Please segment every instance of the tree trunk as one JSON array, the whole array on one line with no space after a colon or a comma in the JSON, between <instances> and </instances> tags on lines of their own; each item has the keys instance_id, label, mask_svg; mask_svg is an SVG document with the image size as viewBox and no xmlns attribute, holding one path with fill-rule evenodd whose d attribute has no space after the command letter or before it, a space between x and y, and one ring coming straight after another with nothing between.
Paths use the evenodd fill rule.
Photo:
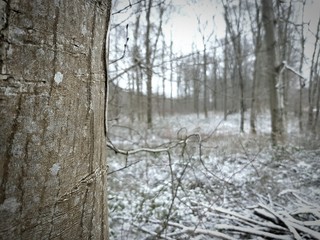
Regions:
<instances>
[{"instance_id":1,"label":"tree trunk","mask_svg":"<svg viewBox=\"0 0 320 240\"><path fill-rule=\"evenodd\" d=\"M303 64L305 55L305 43L306 39L304 35L304 11L306 3L306 0L305 0L301 3L303 4L301 12L302 12L301 27L301 36L300 40L301 48L301 53L299 67L299 72L301 73L303 68ZM303 90L305 83L304 81L300 76L299 81L299 86L300 84L299 93L299 101L298 108L299 126L299 130L301 134L303 131L303 112L302 108L303 94Z\"/></svg>"},{"instance_id":2,"label":"tree trunk","mask_svg":"<svg viewBox=\"0 0 320 240\"><path fill-rule=\"evenodd\" d=\"M245 111L244 88L244 83L242 65L242 59L241 40L241 34L239 34L239 37L237 51L237 62L239 74L239 78L240 94L240 132L244 132L244 115Z\"/></svg>"},{"instance_id":3,"label":"tree trunk","mask_svg":"<svg viewBox=\"0 0 320 240\"><path fill-rule=\"evenodd\" d=\"M140 20L140 13L137 13L136 18L135 26L133 35L134 39L133 56L133 64L137 66L135 66L134 76L136 87L136 106L134 110L137 114L138 120L140 121L142 120L141 111L141 95L140 90L141 86L141 81L140 77L141 73L140 67L141 61L141 57L139 53L139 47L138 40L139 36ZM141 7L141 2L139 2L137 7L138 11Z\"/></svg>"},{"instance_id":4,"label":"tree trunk","mask_svg":"<svg viewBox=\"0 0 320 240\"><path fill-rule=\"evenodd\" d=\"M312 55L311 66L310 74L309 79L308 99L308 105L309 103L308 112L308 121L307 123L308 131L314 134L312 130L313 130L314 120L314 115L315 99L315 95L316 91L314 75L317 73L316 69L318 65L319 61L318 63L319 58L316 57L317 47L319 43L320 29L320 18L319 18L317 26L316 39L314 45L314 51Z\"/></svg>"},{"instance_id":5,"label":"tree trunk","mask_svg":"<svg viewBox=\"0 0 320 240\"><path fill-rule=\"evenodd\" d=\"M228 92L228 84L227 73L229 69L228 68L228 54L227 56L228 38L227 30L226 28L225 37L224 55L224 71L223 75L224 81L223 79L224 87L223 103L224 115L224 120L227 120L228 110L227 96Z\"/></svg>"},{"instance_id":6,"label":"tree trunk","mask_svg":"<svg viewBox=\"0 0 320 240\"><path fill-rule=\"evenodd\" d=\"M166 74L165 56L166 52L165 51L166 45L164 40L163 39L162 52L162 64L161 68L162 74L162 106L161 116L164 118L165 117L166 105L166 94L165 90Z\"/></svg>"},{"instance_id":7,"label":"tree trunk","mask_svg":"<svg viewBox=\"0 0 320 240\"><path fill-rule=\"evenodd\" d=\"M173 97L173 42L171 39L170 46L170 112L172 116L173 114L173 100L174 102ZM178 95L177 93L177 100L179 96Z\"/></svg>"},{"instance_id":8,"label":"tree trunk","mask_svg":"<svg viewBox=\"0 0 320 240\"><path fill-rule=\"evenodd\" d=\"M266 72L267 78L266 78L269 83L270 99L271 127L271 139L273 145L277 145L278 141L283 139L283 122L282 115L279 108L279 90L282 86L278 82L280 76L279 72L280 66L278 58L276 54L277 42L275 34L274 12L273 8L272 1L266 0L262 0L262 18L265 29L265 36L267 59L267 63ZM277 87L277 82L278 84L278 90Z\"/></svg>"},{"instance_id":9,"label":"tree trunk","mask_svg":"<svg viewBox=\"0 0 320 240\"><path fill-rule=\"evenodd\" d=\"M106 170L107 170L105 146L106 88L106 34L109 23L111 1L68 1L64 0L56 1L43 0L41 4L36 1L7 1L1 0L0 5L2 18L0 24L1 33L0 78L0 221L0 239L108 239L108 220Z\"/></svg>"},{"instance_id":10,"label":"tree trunk","mask_svg":"<svg viewBox=\"0 0 320 240\"><path fill-rule=\"evenodd\" d=\"M150 17L152 4L152 0L149 0L147 4L146 21L147 21L146 34L145 38L146 56L146 65L147 85L147 121L148 129L152 129L152 73L151 58L152 50L151 52L150 39L150 30L151 26Z\"/></svg>"},{"instance_id":11,"label":"tree trunk","mask_svg":"<svg viewBox=\"0 0 320 240\"><path fill-rule=\"evenodd\" d=\"M225 16L225 20L227 27L227 32L228 30L231 37L231 39L236 59L236 63L235 64L234 69L238 70L239 85L240 95L239 99L240 103L240 132L244 132L244 114L245 110L244 95L244 83L242 65L243 60L241 42L241 31L240 27L242 11L241 13L241 1L239 2L238 11L238 15L236 18L236 32L233 28L230 20L229 11L229 7L226 5L224 5L225 13L224 18ZM235 94L233 94L233 101L235 98ZM234 83L234 90L236 89Z\"/></svg>"},{"instance_id":12,"label":"tree trunk","mask_svg":"<svg viewBox=\"0 0 320 240\"><path fill-rule=\"evenodd\" d=\"M206 47L204 44L204 49L203 62L203 66L204 88L204 100L203 98L204 104L204 110L205 118L208 118L208 110L207 103L208 99L207 94L207 58Z\"/></svg>"},{"instance_id":13,"label":"tree trunk","mask_svg":"<svg viewBox=\"0 0 320 240\"><path fill-rule=\"evenodd\" d=\"M213 110L216 111L217 111L217 90L218 92L217 86L218 78L217 74L218 68L218 62L217 57L216 48L214 48L213 66L213 88L212 92L213 100Z\"/></svg>"},{"instance_id":14,"label":"tree trunk","mask_svg":"<svg viewBox=\"0 0 320 240\"><path fill-rule=\"evenodd\" d=\"M294 38L288 35L290 31L289 26L290 22L290 18L292 14L292 1L289 1L289 5L286 11L280 9L281 2L277 0L278 16L284 19L284 21L278 21L278 40L280 47L279 47L281 54L281 61L278 62L286 61L290 61L290 49L293 48L291 39ZM289 82L288 77L288 71L284 71L279 73L279 90L280 96L279 94L280 110L281 117L283 120L283 125L284 129L287 129L287 114Z\"/></svg>"},{"instance_id":15,"label":"tree trunk","mask_svg":"<svg viewBox=\"0 0 320 240\"><path fill-rule=\"evenodd\" d=\"M250 132L255 135L256 133L256 124L257 106L256 102L257 94L256 96L257 86L257 82L259 78L258 73L258 65L259 53L261 49L261 27L260 12L260 8L258 4L257 0L255 0L255 11L256 11L254 20L251 16L251 13L249 8L247 7L251 25L251 30L253 38L254 46L254 52L255 56L253 74L252 87L251 98L251 102L250 109L251 107L250 116ZM248 5L248 1L246 1L247 6L249 6ZM255 20L256 25L255 27L254 22ZM256 31L255 33L255 29L256 27Z\"/></svg>"},{"instance_id":16,"label":"tree trunk","mask_svg":"<svg viewBox=\"0 0 320 240\"><path fill-rule=\"evenodd\" d=\"M194 112L198 113L197 114L197 118L199 118L199 114L200 114L199 110L200 94L200 68L199 70L200 55L198 52L196 58L193 58L194 63L193 61L194 66L192 69L192 74L193 88L194 106Z\"/></svg>"},{"instance_id":17,"label":"tree trunk","mask_svg":"<svg viewBox=\"0 0 320 240\"><path fill-rule=\"evenodd\" d=\"M256 45L255 48L255 57L253 75L252 87L251 98L251 102L250 121L250 132L255 135L256 133L256 89L257 75L258 68L257 70L258 56L258 49Z\"/></svg>"},{"instance_id":18,"label":"tree trunk","mask_svg":"<svg viewBox=\"0 0 320 240\"><path fill-rule=\"evenodd\" d=\"M315 135L315 136L319 135L317 133L317 128L319 116L320 100L320 79L318 67L319 67L320 51L320 49L318 49L317 58L315 65L314 72L315 70L314 83L314 107L313 111L315 116L314 117L313 125L312 127L312 131Z\"/></svg>"}]
</instances>

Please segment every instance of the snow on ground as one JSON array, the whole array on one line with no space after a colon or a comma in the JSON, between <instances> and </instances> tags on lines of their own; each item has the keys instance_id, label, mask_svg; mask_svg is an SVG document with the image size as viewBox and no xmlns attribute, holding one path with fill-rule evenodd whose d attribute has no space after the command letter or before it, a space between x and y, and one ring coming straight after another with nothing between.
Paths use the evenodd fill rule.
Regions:
<instances>
[{"instance_id":1,"label":"snow on ground","mask_svg":"<svg viewBox=\"0 0 320 240\"><path fill-rule=\"evenodd\" d=\"M261 114L257 120L258 135L254 136L249 134L248 116L246 116L245 134L239 132L239 118L238 114L229 115L227 121L223 121L223 115L211 113L208 119L194 115L182 115L155 119L153 130L147 130L145 123L130 123L128 119L124 118L118 124L110 125L109 138L116 147L123 150L138 149L143 147L168 150L156 153L142 152L127 156L108 150L109 174L109 208L110 230L111 239L158 239L160 235L167 239L220 239L215 237L214 233L189 231L181 232L182 226L209 231L230 223L230 216L223 218L209 212L210 207L221 207L246 214L250 206L258 204L261 199L266 199L270 202L277 202L288 208L292 202L279 194L288 189L296 191L310 202L320 203L320 149L316 147L317 143L310 144L298 135L296 119L292 118L288 123L289 141L283 146L276 148L271 148L269 139L270 121L268 114ZM233 233L233 238L242 238L245 236ZM256 236L251 238L247 234L245 239L257 239Z\"/></svg>"}]
</instances>

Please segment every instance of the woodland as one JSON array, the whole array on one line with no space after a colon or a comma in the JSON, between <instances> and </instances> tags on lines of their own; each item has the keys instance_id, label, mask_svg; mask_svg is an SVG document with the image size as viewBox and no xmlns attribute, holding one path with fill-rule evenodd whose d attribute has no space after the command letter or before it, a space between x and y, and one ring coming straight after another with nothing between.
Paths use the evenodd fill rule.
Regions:
<instances>
[{"instance_id":1,"label":"woodland","mask_svg":"<svg viewBox=\"0 0 320 240\"><path fill-rule=\"evenodd\" d=\"M134 1L114 1L110 34L109 58L108 161L109 166L108 177L109 230L111 239L320 239L320 123L319 119L320 101L320 15L316 3L304 0L282 0L270 1L248 0L242 1L220 0L184 1L140 0Z\"/></svg>"},{"instance_id":2,"label":"woodland","mask_svg":"<svg viewBox=\"0 0 320 240\"><path fill-rule=\"evenodd\" d=\"M43 239L138 239L320 239L320 64L320 2L309 0L52 0L23 1L14 0L0 0L0 240Z\"/></svg>"}]
</instances>

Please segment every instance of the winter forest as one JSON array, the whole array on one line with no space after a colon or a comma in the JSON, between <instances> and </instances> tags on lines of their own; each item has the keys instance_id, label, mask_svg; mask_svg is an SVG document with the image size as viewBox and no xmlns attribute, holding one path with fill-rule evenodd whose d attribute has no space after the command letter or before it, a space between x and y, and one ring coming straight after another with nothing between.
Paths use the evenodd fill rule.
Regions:
<instances>
[{"instance_id":1,"label":"winter forest","mask_svg":"<svg viewBox=\"0 0 320 240\"><path fill-rule=\"evenodd\" d=\"M318 1L300 0L246 0L242 1L220 0L140 0L118 1L113 1L109 38L109 96L108 119L108 180L109 230L111 239L320 239L320 122L319 118L320 104L320 6Z\"/></svg>"},{"instance_id":2,"label":"winter forest","mask_svg":"<svg viewBox=\"0 0 320 240\"><path fill-rule=\"evenodd\" d=\"M320 0L38 0L34 1L0 0L0 240L43 239L81 240L86 239L139 240L162 239L170 240L245 239L320 239Z\"/></svg>"}]
</instances>

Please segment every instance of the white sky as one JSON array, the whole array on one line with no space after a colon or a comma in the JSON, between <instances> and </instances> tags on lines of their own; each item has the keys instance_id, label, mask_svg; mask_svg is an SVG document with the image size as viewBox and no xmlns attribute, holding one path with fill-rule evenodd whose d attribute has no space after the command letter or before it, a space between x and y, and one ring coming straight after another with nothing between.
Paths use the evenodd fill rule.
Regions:
<instances>
[{"instance_id":1,"label":"white sky","mask_svg":"<svg viewBox=\"0 0 320 240\"><path fill-rule=\"evenodd\" d=\"M220 0L172 0L173 4L180 10L173 13L168 23L164 27L165 35L169 38L171 33L174 42L174 46L176 50L186 53L190 53L192 50L192 44L196 43L200 51L202 48L202 39L199 33L199 27L197 17L200 17L201 23L208 21L208 26L205 30L207 37L210 34L213 28L214 35L211 39L213 42L215 37L223 38L225 34L225 23L223 15L223 8ZM306 34L308 38L306 44L306 52L309 57L313 51L315 38L310 34L311 32L315 33L318 20L320 16L320 0L307 0L307 4L305 8L304 20L306 23L310 21L309 32L306 28ZM212 19L214 15L214 22ZM289 3L289 0L285 1Z\"/></svg>"},{"instance_id":2,"label":"white sky","mask_svg":"<svg viewBox=\"0 0 320 240\"><path fill-rule=\"evenodd\" d=\"M220 0L171 0L174 8L170 15L170 19L164 24L163 29L164 35L166 35L168 46L172 37L175 52L182 52L186 55L192 51L192 44L196 43L198 50L203 50L202 37L199 31L199 25L197 19L199 16L202 26L207 22L208 26L204 29L203 27L205 38L209 36L213 30L213 35L210 39L212 43L216 38L223 38L225 33L225 23L223 15L223 8ZM314 38L311 33L311 32L315 33L320 13L320 0L307 0L307 3L304 16L306 22L310 21L309 30L306 29L307 40L306 45L306 55L311 56L314 49ZM129 5L129 0L115 0L114 2L116 6L113 11L115 11ZM118 22L122 21L118 19L125 19L132 14L132 9L128 8L128 10L116 15L117 21ZM126 22L122 24L124 25L131 22L129 29L130 39L129 44L133 43L132 35L131 35L134 30L134 24L132 23L135 19L135 15ZM133 4L138 0L130 0ZM145 20L142 14L141 20ZM295 0L293 4L297 4ZM157 13L152 15L157 16ZM157 22L157 19L152 20ZM236 2L240 0L233 0ZM289 0L284 1L289 2ZM154 11L159 11L155 9Z\"/></svg>"},{"instance_id":3,"label":"white sky","mask_svg":"<svg viewBox=\"0 0 320 240\"><path fill-rule=\"evenodd\" d=\"M195 50L192 46L195 43L197 50L203 50L202 36L199 32L199 26L197 18L199 18L201 23L201 30L203 31L206 39L213 31L213 34L208 45L215 45L214 41L217 37L219 39L224 37L225 33L225 23L223 15L223 8L220 0L172 0L174 7L171 13L169 20L165 20L163 27L163 31L169 46L172 37L173 42L174 52L177 53L188 54ZM320 0L307 0L304 17L304 22L310 22L309 27L306 25L305 33L307 37L305 48L305 52L307 59L304 72L306 77L308 76L310 61L314 48L315 37L312 35L316 33L316 28L320 13ZM130 23L129 30L129 45L133 44L132 34L134 30L135 15L127 21L123 23L124 27L128 23ZM129 0L117 0L113 2L118 5L114 11L121 9L129 5ZM129 7L128 11L116 15L117 22L121 22L121 19L125 19L133 13ZM159 14L154 12L152 21L157 21L156 17ZM133 5L138 0L130 0ZM145 16L141 15L141 20L145 21ZM207 26L205 29L204 26L207 22ZM160 42L157 47L161 47ZM295 0L293 4L297 4ZM155 86L153 90L157 90ZM233 0L236 2L240 0ZM154 9L153 11L159 11Z\"/></svg>"},{"instance_id":4,"label":"white sky","mask_svg":"<svg viewBox=\"0 0 320 240\"><path fill-rule=\"evenodd\" d=\"M197 18L199 18L202 26L201 29L207 39L212 32L215 34L211 37L211 41L214 41L214 36L223 37L225 32L225 24L223 16L223 10L222 6L219 1L201 0L191 2L184 0L173 0L173 3L179 11L177 12L173 12L169 22L165 25L163 29L166 36L170 36L172 33L172 37L174 44L174 48L179 52L190 53L192 50L192 45L194 42L201 51L203 48L202 37L199 31L199 26ZM204 26L207 22L207 26L204 30Z\"/></svg>"},{"instance_id":5,"label":"white sky","mask_svg":"<svg viewBox=\"0 0 320 240\"><path fill-rule=\"evenodd\" d=\"M307 39L306 40L305 50L305 54L310 62L311 62L312 53L314 52L314 47L315 39L314 34L316 34L317 26L318 21L320 16L320 0L307 0L307 4L305 8L304 21L304 22L308 22L310 21L309 29L308 29L307 25L305 31ZM309 72L310 69L306 66L304 67L306 68L305 72Z\"/></svg>"}]
</instances>

